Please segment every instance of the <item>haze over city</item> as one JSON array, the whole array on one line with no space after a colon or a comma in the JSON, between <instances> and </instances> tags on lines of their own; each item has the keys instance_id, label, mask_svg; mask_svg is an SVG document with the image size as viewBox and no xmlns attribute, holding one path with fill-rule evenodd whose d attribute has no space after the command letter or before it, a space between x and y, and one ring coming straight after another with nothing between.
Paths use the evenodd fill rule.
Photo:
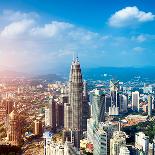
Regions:
<instances>
[{"instance_id":1,"label":"haze over city","mask_svg":"<svg viewBox=\"0 0 155 155\"><path fill-rule=\"evenodd\" d=\"M155 155L155 46L155 0L42 0L0 0L0 155Z\"/></svg>"},{"instance_id":2,"label":"haze over city","mask_svg":"<svg viewBox=\"0 0 155 155\"><path fill-rule=\"evenodd\" d=\"M19 0L14 1L10 0L0 0L0 7L0 68L31 73L40 73L57 72L62 71L62 66L68 69L70 62L72 59L73 53L78 53L81 63L84 68L92 68L104 66L123 67L130 66L134 67L155 66L154 58L155 54L155 43L154 45L155 37L155 11L154 7L155 3L154 0L145 1L147 0L100 0L84 1L80 0L76 1L69 0L65 1L60 1L48 0L44 1L32 0L25 1Z\"/></svg>"}]
</instances>

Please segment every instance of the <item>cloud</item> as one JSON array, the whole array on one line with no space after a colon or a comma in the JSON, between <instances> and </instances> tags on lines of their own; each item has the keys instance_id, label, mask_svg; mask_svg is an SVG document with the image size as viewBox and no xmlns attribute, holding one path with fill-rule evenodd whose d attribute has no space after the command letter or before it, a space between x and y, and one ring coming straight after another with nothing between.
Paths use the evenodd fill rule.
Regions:
<instances>
[{"instance_id":1,"label":"cloud","mask_svg":"<svg viewBox=\"0 0 155 155\"><path fill-rule=\"evenodd\" d=\"M40 16L35 13L24 13L18 12L8 11L2 14L3 19L3 23L0 23L0 65L7 66L11 66L16 68L21 71L24 68L25 71L34 70L37 68L41 68L42 66L53 67L67 61L69 65L72 58L72 53L75 51L79 52L79 55L87 56L88 53L91 52L91 56L95 55L96 51L100 51L106 42L110 38L106 35L102 35L77 26L68 22L58 21L43 22ZM7 18L9 13L9 19Z\"/></svg>"},{"instance_id":2,"label":"cloud","mask_svg":"<svg viewBox=\"0 0 155 155\"><path fill-rule=\"evenodd\" d=\"M108 22L111 27L121 28L122 27L134 26L141 23L152 21L155 19L155 14L154 16L151 12L147 12L141 11L135 6L133 7L127 7L123 9L118 11L110 17L109 21Z\"/></svg>"},{"instance_id":3,"label":"cloud","mask_svg":"<svg viewBox=\"0 0 155 155\"><path fill-rule=\"evenodd\" d=\"M58 33L62 33L62 32L70 29L74 27L75 26L69 23L62 22L52 21L51 23L47 24L46 24L42 27L35 27L31 30L31 34L34 36L45 37L52 37L56 35L58 35Z\"/></svg>"},{"instance_id":4,"label":"cloud","mask_svg":"<svg viewBox=\"0 0 155 155\"><path fill-rule=\"evenodd\" d=\"M134 52L139 53L143 52L145 49L141 47L137 46L139 47L134 47L133 50Z\"/></svg>"},{"instance_id":5,"label":"cloud","mask_svg":"<svg viewBox=\"0 0 155 155\"><path fill-rule=\"evenodd\" d=\"M147 38L143 35L138 35L140 36L136 36L138 37L136 38L138 42L144 42L146 39Z\"/></svg>"},{"instance_id":6,"label":"cloud","mask_svg":"<svg viewBox=\"0 0 155 155\"><path fill-rule=\"evenodd\" d=\"M147 47L143 44L144 48L140 47L139 42L144 42L146 38L153 41L152 50L154 47L154 35L142 34L135 36L131 39L131 36L123 35L119 36L115 36L111 33L106 34L94 32L87 29L68 22L55 20L49 20L33 12L16 12L7 10L3 12L0 16L1 21L0 26L0 66L7 66L13 68L14 70L28 72L38 72L47 71L48 73L53 71L53 69L56 73L58 69L63 70L61 69L69 66L72 59L73 52L78 52L80 58L81 64L83 61L85 67L103 66L104 65L109 66L130 65L129 63L137 64L139 62L134 60L140 59L147 52L143 52ZM132 61L126 61L125 56ZM134 52L142 52L139 54L135 54ZM125 51L125 53L121 53L121 51ZM129 51L131 48L133 52Z\"/></svg>"},{"instance_id":7,"label":"cloud","mask_svg":"<svg viewBox=\"0 0 155 155\"><path fill-rule=\"evenodd\" d=\"M23 19L25 20L21 20L19 21L13 22L6 26L4 28L1 32L0 34L2 37L13 38L17 37L18 36L24 35L24 33L25 33L34 25L34 21L33 20L29 20Z\"/></svg>"},{"instance_id":8,"label":"cloud","mask_svg":"<svg viewBox=\"0 0 155 155\"><path fill-rule=\"evenodd\" d=\"M132 35L131 40L134 41L141 43L145 41L151 37L148 37L148 35L139 34L141 35L133 36Z\"/></svg>"}]
</instances>

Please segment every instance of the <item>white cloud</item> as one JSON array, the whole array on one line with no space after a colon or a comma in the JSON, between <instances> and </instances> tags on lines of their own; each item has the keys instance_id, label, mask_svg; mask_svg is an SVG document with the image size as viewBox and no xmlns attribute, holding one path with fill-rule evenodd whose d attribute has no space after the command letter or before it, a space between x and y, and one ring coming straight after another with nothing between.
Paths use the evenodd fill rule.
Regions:
<instances>
[{"instance_id":1,"label":"white cloud","mask_svg":"<svg viewBox=\"0 0 155 155\"><path fill-rule=\"evenodd\" d=\"M148 36L146 35L141 34L137 36L133 36L132 35L131 40L134 41L141 43L147 40L148 38Z\"/></svg>"},{"instance_id":2,"label":"white cloud","mask_svg":"<svg viewBox=\"0 0 155 155\"><path fill-rule=\"evenodd\" d=\"M135 47L134 46L133 51L139 53L144 51L145 49L141 47L137 46L139 47Z\"/></svg>"},{"instance_id":3,"label":"white cloud","mask_svg":"<svg viewBox=\"0 0 155 155\"><path fill-rule=\"evenodd\" d=\"M19 21L15 21L4 27L4 29L2 30L0 34L2 37L8 37L6 38L14 37L12 38L19 36L19 35L23 35L25 33L34 25L34 21L32 20L27 20L26 19Z\"/></svg>"},{"instance_id":4,"label":"white cloud","mask_svg":"<svg viewBox=\"0 0 155 155\"><path fill-rule=\"evenodd\" d=\"M147 38L143 35L138 35L140 36L136 36L138 37L136 38L138 42L144 42L146 39Z\"/></svg>"},{"instance_id":5,"label":"white cloud","mask_svg":"<svg viewBox=\"0 0 155 155\"><path fill-rule=\"evenodd\" d=\"M135 6L133 7L127 7L123 9L118 11L110 17L109 21L108 21L110 26L118 28L122 27L133 26L137 25L137 24L146 22L151 21L153 21L155 18L155 14L154 16L151 12L147 12L141 11Z\"/></svg>"},{"instance_id":6,"label":"white cloud","mask_svg":"<svg viewBox=\"0 0 155 155\"><path fill-rule=\"evenodd\" d=\"M61 32L68 30L66 29L70 29L74 27L72 24L63 22L52 21L51 23L47 24L46 24L42 27L34 27L31 31L32 35L36 36L45 37L53 37L53 36L58 34L59 33L63 33Z\"/></svg>"},{"instance_id":7,"label":"white cloud","mask_svg":"<svg viewBox=\"0 0 155 155\"><path fill-rule=\"evenodd\" d=\"M27 13L8 11L0 15L2 21L0 24L0 66L10 66L18 70L26 72L32 71L43 70L49 69L51 72L51 68L61 68L69 65L72 58L72 54L74 51L79 53L80 59L87 64L93 66L97 65L100 66L105 64L110 66L114 64L116 59L118 61L116 65L120 63L120 59L124 59L124 55L119 52L124 51L128 52L132 58L132 55L137 56L134 52L141 52L145 50L144 48L140 47L138 42L142 42L146 39L155 37L143 34L134 37L134 40L125 36L119 36L105 35L90 31L84 28L75 25L71 23L53 20L47 22L47 21L35 13ZM133 52L129 52L128 49L132 49ZM109 62L109 57L111 60L112 55L113 60Z\"/></svg>"},{"instance_id":8,"label":"white cloud","mask_svg":"<svg viewBox=\"0 0 155 155\"><path fill-rule=\"evenodd\" d=\"M9 21L14 22L12 21L17 21L25 19L33 19L31 18L35 19L38 19L39 17L39 15L37 13L33 12L28 12L24 13L19 11L5 10L3 10L1 15L0 16L1 20L4 21Z\"/></svg>"},{"instance_id":9,"label":"white cloud","mask_svg":"<svg viewBox=\"0 0 155 155\"><path fill-rule=\"evenodd\" d=\"M104 43L108 38L107 34L106 36L90 31L67 22L55 21L48 22L44 23L40 22L42 20L37 18L38 15L34 13L24 13L18 12L8 11L3 14L3 23L4 24L0 23L0 48L1 54L0 61L0 65L9 66L13 66L19 69L23 69L28 70L37 66L38 68L42 66L41 64L48 66L53 66L57 64L61 63L72 57L72 52L77 51L83 55L87 55L90 51L92 57L96 50L100 51L100 50L104 45ZM10 18L8 21L8 14L10 14ZM67 62L70 63L70 61Z\"/></svg>"}]
</instances>

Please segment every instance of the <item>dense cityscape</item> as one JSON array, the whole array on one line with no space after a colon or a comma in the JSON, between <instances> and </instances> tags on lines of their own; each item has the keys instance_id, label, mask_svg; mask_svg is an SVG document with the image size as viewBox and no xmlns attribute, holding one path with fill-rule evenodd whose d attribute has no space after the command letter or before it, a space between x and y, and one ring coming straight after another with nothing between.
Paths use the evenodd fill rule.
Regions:
<instances>
[{"instance_id":1,"label":"dense cityscape","mask_svg":"<svg viewBox=\"0 0 155 155\"><path fill-rule=\"evenodd\" d=\"M45 0L0 0L0 155L155 155L155 50L155 0Z\"/></svg>"},{"instance_id":2,"label":"dense cityscape","mask_svg":"<svg viewBox=\"0 0 155 155\"><path fill-rule=\"evenodd\" d=\"M137 76L135 81L122 82L114 79L108 79L103 81L99 80L93 81L89 79L89 83L83 79L80 63L78 58L74 58L71 64L69 79L69 81L57 81L49 84L46 80L32 80L21 77L14 79L8 79L5 77L1 79L0 88L1 93L0 116L1 121L0 128L0 137L1 141L0 150L1 154L12 153L30 155L44 154L45 155L76 155L80 154L109 155L128 155L133 154L154 155L155 141L154 137L155 133L154 119L155 114L154 91L155 87L154 83L137 82ZM141 85L137 85L137 83L141 83Z\"/></svg>"}]
</instances>

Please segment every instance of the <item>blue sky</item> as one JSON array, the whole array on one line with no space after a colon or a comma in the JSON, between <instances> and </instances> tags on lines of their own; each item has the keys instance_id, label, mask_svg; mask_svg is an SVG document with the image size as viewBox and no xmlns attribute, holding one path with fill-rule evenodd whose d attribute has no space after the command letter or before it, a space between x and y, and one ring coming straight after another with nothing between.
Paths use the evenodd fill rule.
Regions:
<instances>
[{"instance_id":1,"label":"blue sky","mask_svg":"<svg viewBox=\"0 0 155 155\"><path fill-rule=\"evenodd\" d=\"M14 1L10 0L1 0L0 3L0 66L3 66L11 68L15 70L30 72L56 72L68 67L71 63L73 52L78 52L81 63L83 67L115 66L155 66L155 1L153 0L74 0L26 0L27 1L19 0Z\"/></svg>"}]
</instances>

